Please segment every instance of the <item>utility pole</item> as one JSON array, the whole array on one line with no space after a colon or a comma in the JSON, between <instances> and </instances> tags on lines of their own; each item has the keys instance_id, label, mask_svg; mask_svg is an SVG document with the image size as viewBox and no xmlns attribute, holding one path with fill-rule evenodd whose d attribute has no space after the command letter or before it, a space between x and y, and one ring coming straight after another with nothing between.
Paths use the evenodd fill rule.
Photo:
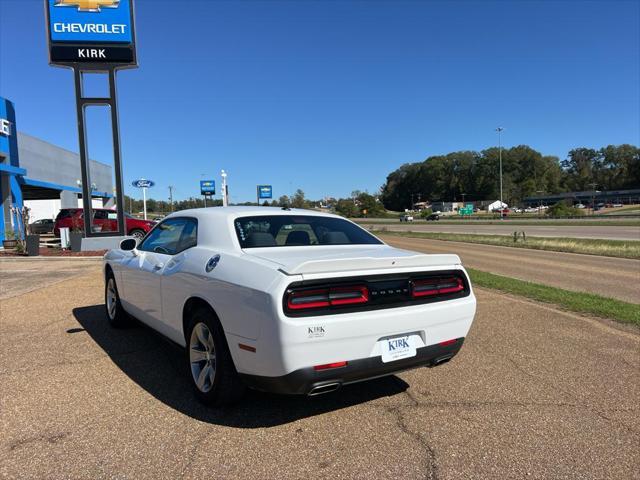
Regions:
<instances>
[{"instance_id":1,"label":"utility pole","mask_svg":"<svg viewBox=\"0 0 640 480\"><path fill-rule=\"evenodd\" d=\"M543 190L536 190L536 194L537 193L539 197L538 202L538 218L539 216L540 218L542 209L541 208L542 204L542 200L541 196L545 193Z\"/></svg>"},{"instance_id":2,"label":"utility pole","mask_svg":"<svg viewBox=\"0 0 640 480\"><path fill-rule=\"evenodd\" d=\"M173 196L172 194L174 186L168 186L169 192L169 198L170 208L170 212L173 212Z\"/></svg>"},{"instance_id":3,"label":"utility pole","mask_svg":"<svg viewBox=\"0 0 640 480\"><path fill-rule=\"evenodd\" d=\"M502 157L501 134L501 132L505 129L502 127L497 127L496 130L498 132L499 152L499 175L500 181L499 179L500 185L500 217L502 221L504 219L503 206L503 180Z\"/></svg>"},{"instance_id":4,"label":"utility pole","mask_svg":"<svg viewBox=\"0 0 640 480\"><path fill-rule=\"evenodd\" d=\"M596 193L601 193L595 189L598 185L598 184L594 182L595 183L590 183L589 186L591 186L593 191L591 197L591 214L594 215L595 211L595 197Z\"/></svg>"}]
</instances>

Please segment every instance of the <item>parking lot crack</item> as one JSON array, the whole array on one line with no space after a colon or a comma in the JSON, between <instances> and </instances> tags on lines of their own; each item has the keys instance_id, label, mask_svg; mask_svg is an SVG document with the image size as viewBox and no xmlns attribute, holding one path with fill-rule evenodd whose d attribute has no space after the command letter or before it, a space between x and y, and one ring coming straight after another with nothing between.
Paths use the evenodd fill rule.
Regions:
<instances>
[{"instance_id":1,"label":"parking lot crack","mask_svg":"<svg viewBox=\"0 0 640 480\"><path fill-rule=\"evenodd\" d=\"M55 444L67 437L70 434L66 432L60 432L55 434L45 435L41 435L20 439L13 442L9 445L9 450L12 451L30 444L36 442L42 442L50 444Z\"/></svg>"},{"instance_id":2,"label":"parking lot crack","mask_svg":"<svg viewBox=\"0 0 640 480\"><path fill-rule=\"evenodd\" d=\"M435 452L434 448L425 440L421 434L412 431L407 424L401 409L408 407L397 406L387 408L387 412L393 415L397 425L402 432L411 438L426 452L427 470L424 478L431 480L438 480L438 469ZM418 406L418 403L409 394L408 396L413 400L414 404L413 406Z\"/></svg>"}]
</instances>

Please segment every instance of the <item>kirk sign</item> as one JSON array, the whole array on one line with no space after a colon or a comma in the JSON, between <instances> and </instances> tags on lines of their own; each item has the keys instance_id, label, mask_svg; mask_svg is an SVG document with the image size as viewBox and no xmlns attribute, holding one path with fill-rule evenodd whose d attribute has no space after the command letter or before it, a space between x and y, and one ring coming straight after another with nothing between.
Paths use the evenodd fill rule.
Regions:
<instances>
[{"instance_id":1,"label":"kirk sign","mask_svg":"<svg viewBox=\"0 0 640 480\"><path fill-rule=\"evenodd\" d=\"M123 67L136 65L135 38L133 8L133 0L45 0L50 58L51 65L92 64L117 65Z\"/></svg>"}]
</instances>

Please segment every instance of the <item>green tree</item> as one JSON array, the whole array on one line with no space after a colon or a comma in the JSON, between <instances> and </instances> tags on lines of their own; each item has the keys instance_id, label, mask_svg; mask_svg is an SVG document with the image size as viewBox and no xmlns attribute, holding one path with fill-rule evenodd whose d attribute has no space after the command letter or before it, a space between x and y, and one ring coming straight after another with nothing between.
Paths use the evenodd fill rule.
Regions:
<instances>
[{"instance_id":1,"label":"green tree","mask_svg":"<svg viewBox=\"0 0 640 480\"><path fill-rule=\"evenodd\" d=\"M291 206L291 202L288 196L287 195L283 195L279 197L278 201L278 205L281 207L289 207Z\"/></svg>"},{"instance_id":2,"label":"green tree","mask_svg":"<svg viewBox=\"0 0 640 480\"><path fill-rule=\"evenodd\" d=\"M294 195L291 200L291 206L294 208L305 208L307 207L307 203L305 199L305 195L303 191L301 189L297 189Z\"/></svg>"},{"instance_id":3,"label":"green tree","mask_svg":"<svg viewBox=\"0 0 640 480\"><path fill-rule=\"evenodd\" d=\"M335 207L336 213L345 217L353 218L360 215L360 211L358 207L352 199L340 199L336 202Z\"/></svg>"}]
</instances>

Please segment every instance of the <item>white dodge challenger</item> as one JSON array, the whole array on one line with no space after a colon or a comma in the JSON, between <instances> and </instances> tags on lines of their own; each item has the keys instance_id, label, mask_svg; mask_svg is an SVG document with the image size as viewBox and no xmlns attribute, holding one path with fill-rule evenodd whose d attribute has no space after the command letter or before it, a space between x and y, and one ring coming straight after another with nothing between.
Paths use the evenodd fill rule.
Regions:
<instances>
[{"instance_id":1,"label":"white dodge challenger","mask_svg":"<svg viewBox=\"0 0 640 480\"><path fill-rule=\"evenodd\" d=\"M212 406L233 403L247 387L278 393L315 395L332 391L344 385L423 366L436 366L450 360L460 349L472 323L477 304L467 275L457 255L427 255L390 247L369 232L342 217L311 211L261 207L221 207L181 211L170 215L153 228L138 245L134 238L122 240L119 249L110 250L104 258L106 316L114 327L123 326L132 316L186 349L185 357L196 396Z\"/></svg>"}]
</instances>

